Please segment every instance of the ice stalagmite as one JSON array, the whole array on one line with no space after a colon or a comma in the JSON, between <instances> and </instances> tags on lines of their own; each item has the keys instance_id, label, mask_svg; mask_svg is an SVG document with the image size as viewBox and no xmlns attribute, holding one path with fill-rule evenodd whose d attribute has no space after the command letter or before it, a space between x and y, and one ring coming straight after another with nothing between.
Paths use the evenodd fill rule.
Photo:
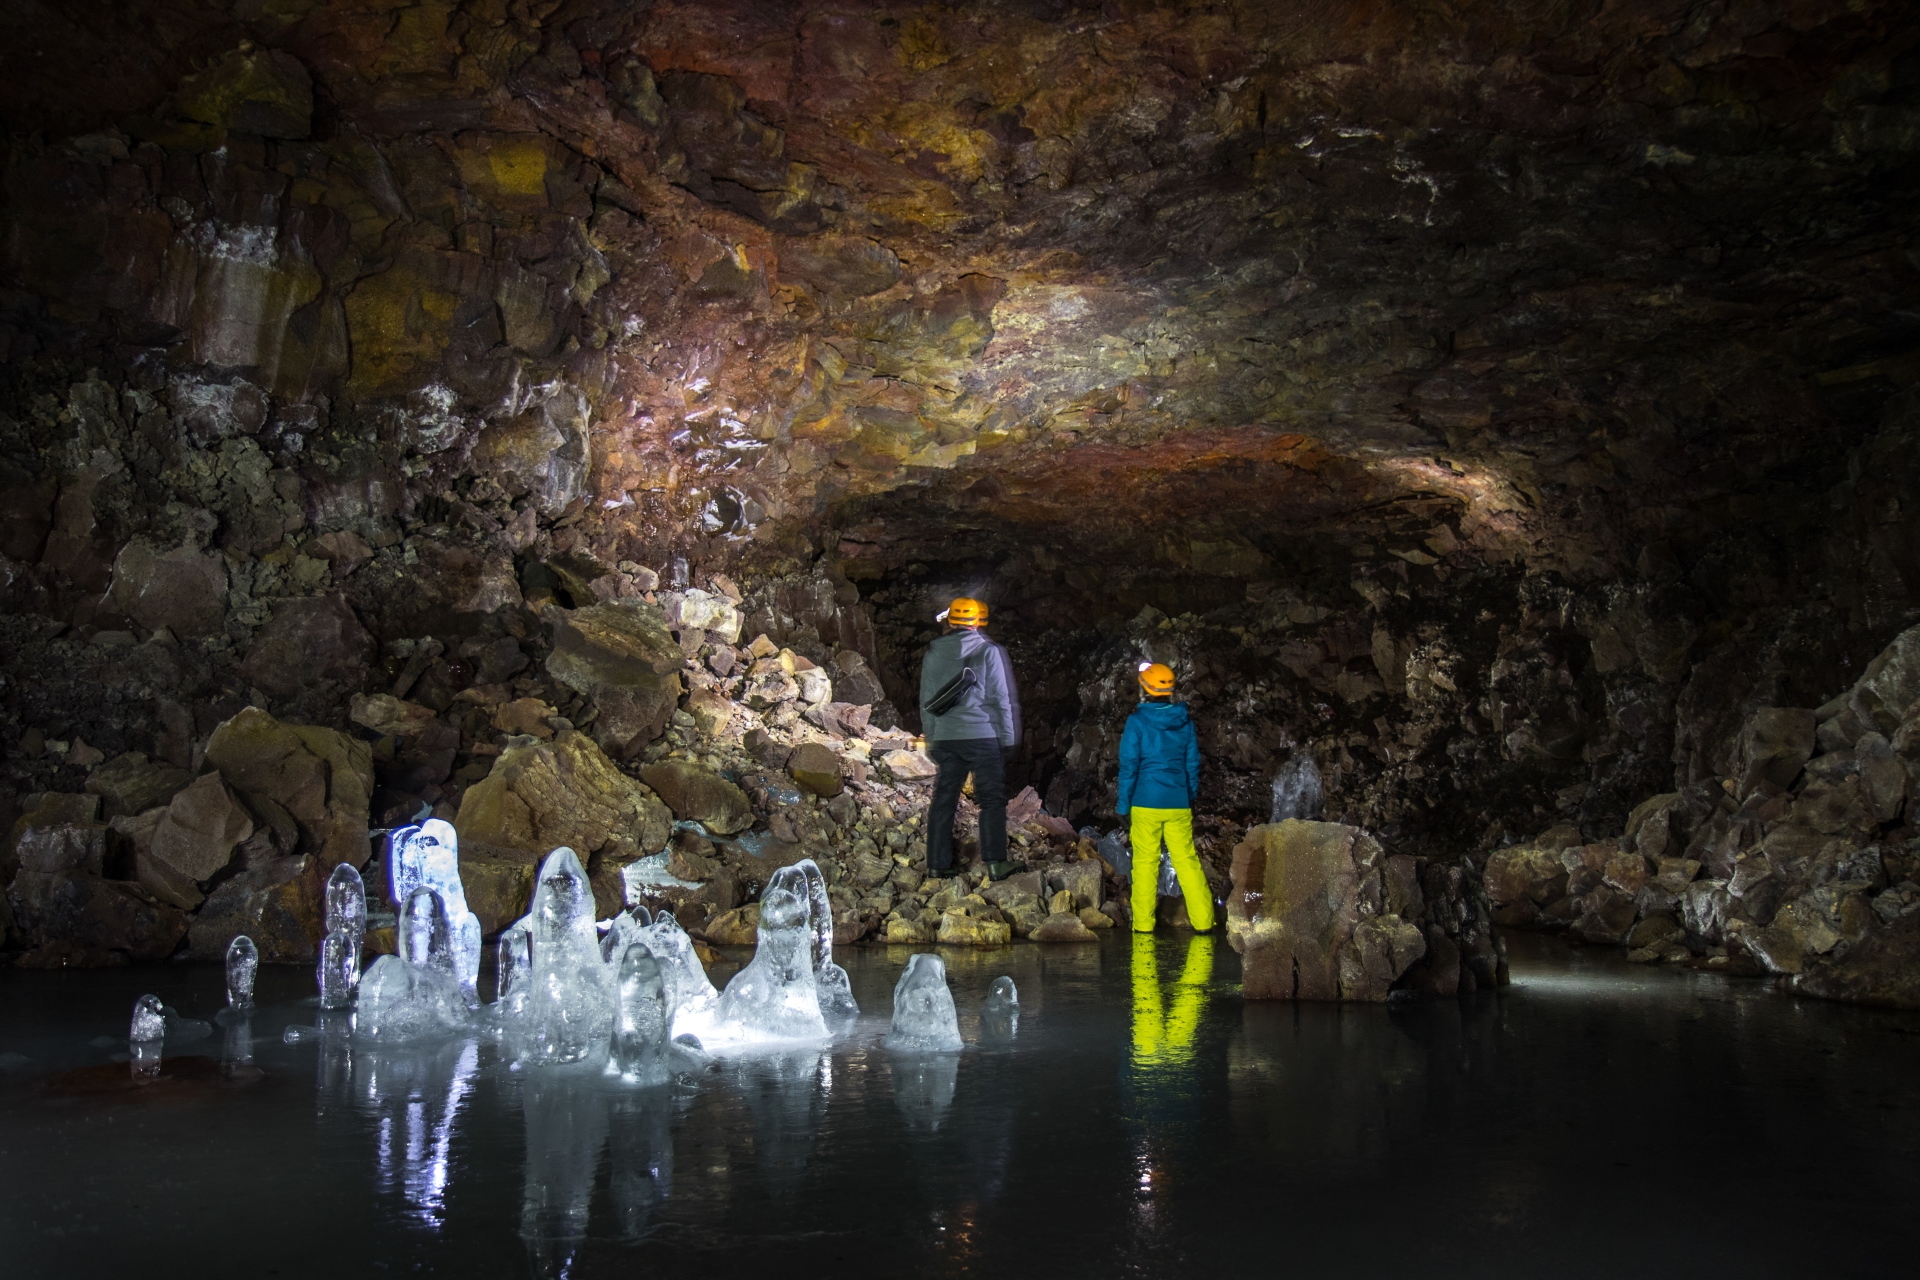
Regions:
<instances>
[{"instance_id":1,"label":"ice stalagmite","mask_svg":"<svg viewBox=\"0 0 1920 1280\"><path fill-rule=\"evenodd\" d=\"M617 967L618 999L607 1070L634 1084L649 1086L667 1083L669 1076L669 1039L671 1019L660 966L644 943L636 942L628 946Z\"/></svg>"},{"instance_id":2,"label":"ice stalagmite","mask_svg":"<svg viewBox=\"0 0 1920 1280\"><path fill-rule=\"evenodd\" d=\"M130 1025L129 1042L132 1075L137 1079L153 1078L160 1070L165 1029L164 1007L157 996L148 994L140 997L135 1004Z\"/></svg>"},{"instance_id":3,"label":"ice stalagmite","mask_svg":"<svg viewBox=\"0 0 1920 1280\"><path fill-rule=\"evenodd\" d=\"M227 950L225 966L229 1007L237 1012L252 1009L255 980L259 961L257 947L250 937L238 934L232 941Z\"/></svg>"},{"instance_id":4,"label":"ice stalagmite","mask_svg":"<svg viewBox=\"0 0 1920 1280\"><path fill-rule=\"evenodd\" d=\"M920 953L912 956L894 991L891 1029L885 1043L888 1049L906 1053L956 1052L962 1049L954 1002L946 981L944 962L932 953Z\"/></svg>"},{"instance_id":5,"label":"ice stalagmite","mask_svg":"<svg viewBox=\"0 0 1920 1280\"><path fill-rule=\"evenodd\" d=\"M613 980L598 948L593 915L593 895L587 876L573 849L557 848L540 867L530 917L532 982L524 1030L524 1057L534 1063L567 1063L581 1060L607 1045L614 1014Z\"/></svg>"},{"instance_id":6,"label":"ice stalagmite","mask_svg":"<svg viewBox=\"0 0 1920 1280\"><path fill-rule=\"evenodd\" d=\"M453 951L450 926L442 899L434 889L423 886L413 890L407 899L398 920L397 945L399 957L411 964L433 968L457 980L457 961Z\"/></svg>"},{"instance_id":7,"label":"ice stalagmite","mask_svg":"<svg viewBox=\"0 0 1920 1280\"><path fill-rule=\"evenodd\" d=\"M356 1037L377 1045L388 1046L430 1041L465 1029L468 1025L468 1010L459 983L441 968L408 962L395 955L383 955L369 967L360 984L355 1031Z\"/></svg>"},{"instance_id":8,"label":"ice stalagmite","mask_svg":"<svg viewBox=\"0 0 1920 1280\"><path fill-rule=\"evenodd\" d=\"M468 908L458 867L458 835L451 824L439 819L430 819L419 827L395 830L390 841L390 889L395 907L402 907L414 891L423 886L438 893L447 915L455 975L472 998L477 979L482 934L478 919Z\"/></svg>"},{"instance_id":9,"label":"ice stalagmite","mask_svg":"<svg viewBox=\"0 0 1920 1280\"><path fill-rule=\"evenodd\" d=\"M994 981L982 1012L981 1027L983 1037L992 1040L1011 1040L1017 1032L1020 1010L1016 987L1012 977L1002 975Z\"/></svg>"},{"instance_id":10,"label":"ice stalagmite","mask_svg":"<svg viewBox=\"0 0 1920 1280\"><path fill-rule=\"evenodd\" d=\"M516 1018L525 1012L532 988L531 953L531 929L524 917L501 932L497 944L497 961L495 1014L504 1019Z\"/></svg>"},{"instance_id":11,"label":"ice stalagmite","mask_svg":"<svg viewBox=\"0 0 1920 1280\"><path fill-rule=\"evenodd\" d=\"M359 962L364 940L366 919L365 887L359 872L351 864L341 863L331 874L325 890L326 935L322 943L316 974L322 1009L341 1009L351 1005L360 977Z\"/></svg>"},{"instance_id":12,"label":"ice stalagmite","mask_svg":"<svg viewBox=\"0 0 1920 1280\"><path fill-rule=\"evenodd\" d=\"M860 1010L851 992L848 974L832 960L833 924L832 908L823 874L813 859L804 859L794 867L804 876L809 906L809 927L812 937L812 956L819 1002L823 1016L829 1021L842 1022L857 1018Z\"/></svg>"},{"instance_id":13,"label":"ice stalagmite","mask_svg":"<svg viewBox=\"0 0 1920 1280\"><path fill-rule=\"evenodd\" d=\"M671 1018L672 1036L692 1035L703 1040L710 1036L718 995L693 948L692 941L672 914L664 911L641 933L641 937L659 964Z\"/></svg>"},{"instance_id":14,"label":"ice stalagmite","mask_svg":"<svg viewBox=\"0 0 1920 1280\"><path fill-rule=\"evenodd\" d=\"M651 915L644 906L636 905L623 912L617 914L608 922L608 929L600 944L603 958L610 966L617 966L624 955L627 947L637 940L641 931L651 923Z\"/></svg>"},{"instance_id":15,"label":"ice stalagmite","mask_svg":"<svg viewBox=\"0 0 1920 1280\"><path fill-rule=\"evenodd\" d=\"M1019 1003L1016 985L1011 977L1003 975L995 980L990 990L985 1010L990 1013L1018 1012Z\"/></svg>"},{"instance_id":16,"label":"ice stalagmite","mask_svg":"<svg viewBox=\"0 0 1920 1280\"><path fill-rule=\"evenodd\" d=\"M729 982L718 1003L714 1038L723 1041L819 1040L829 1036L821 1011L812 963L813 944L804 876L787 867L774 875L761 899L757 950L752 960Z\"/></svg>"}]
</instances>

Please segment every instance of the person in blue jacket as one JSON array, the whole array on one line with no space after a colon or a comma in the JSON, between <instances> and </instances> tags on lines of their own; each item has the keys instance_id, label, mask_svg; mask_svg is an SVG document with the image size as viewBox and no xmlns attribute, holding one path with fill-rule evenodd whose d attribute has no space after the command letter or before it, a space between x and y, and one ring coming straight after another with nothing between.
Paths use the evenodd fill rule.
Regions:
<instances>
[{"instance_id":1,"label":"person in blue jacket","mask_svg":"<svg viewBox=\"0 0 1920 1280\"><path fill-rule=\"evenodd\" d=\"M1212 896L1194 844L1191 807L1198 791L1200 759L1197 737L1187 706L1171 701L1176 677L1163 663L1142 664L1138 675L1143 699L1129 718L1121 741L1117 812L1129 818L1132 855L1131 924L1136 933L1151 933L1155 927L1160 853L1163 839L1180 885L1193 929L1208 933L1216 922Z\"/></svg>"}]
</instances>

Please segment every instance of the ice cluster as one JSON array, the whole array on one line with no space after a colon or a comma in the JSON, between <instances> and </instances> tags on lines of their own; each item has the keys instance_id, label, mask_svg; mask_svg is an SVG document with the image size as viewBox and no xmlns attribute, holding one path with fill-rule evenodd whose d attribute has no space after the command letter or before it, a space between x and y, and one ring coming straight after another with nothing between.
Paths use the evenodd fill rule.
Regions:
<instances>
[{"instance_id":1,"label":"ice cluster","mask_svg":"<svg viewBox=\"0 0 1920 1280\"><path fill-rule=\"evenodd\" d=\"M418 827L403 828L391 833L389 862L391 899L396 905L407 904L418 889L427 888L438 894L446 915L454 975L471 998L477 984L482 931L477 917L468 909L458 866L458 835L451 824L439 819L430 819Z\"/></svg>"}]
</instances>

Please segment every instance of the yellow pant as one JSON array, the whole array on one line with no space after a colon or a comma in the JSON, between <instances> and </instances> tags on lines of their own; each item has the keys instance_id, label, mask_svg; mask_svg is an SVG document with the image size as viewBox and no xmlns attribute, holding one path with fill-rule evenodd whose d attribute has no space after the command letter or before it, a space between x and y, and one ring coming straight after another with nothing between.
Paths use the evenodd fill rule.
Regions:
<instances>
[{"instance_id":1,"label":"yellow pant","mask_svg":"<svg viewBox=\"0 0 1920 1280\"><path fill-rule=\"evenodd\" d=\"M1191 1058L1198 1024L1207 1003L1207 985L1213 969L1213 938L1190 937L1182 971L1174 986L1171 1008L1167 1008L1160 982L1155 941L1148 936L1133 937L1130 972L1133 998L1132 1057L1137 1066L1163 1065Z\"/></svg>"},{"instance_id":2,"label":"yellow pant","mask_svg":"<svg viewBox=\"0 0 1920 1280\"><path fill-rule=\"evenodd\" d=\"M1158 898L1159 858L1163 838L1184 897L1190 922L1195 930L1204 932L1212 928L1215 921L1212 897L1194 845L1191 809L1159 809L1134 806L1131 810L1132 883L1131 894L1132 928L1137 932L1153 932Z\"/></svg>"}]
</instances>

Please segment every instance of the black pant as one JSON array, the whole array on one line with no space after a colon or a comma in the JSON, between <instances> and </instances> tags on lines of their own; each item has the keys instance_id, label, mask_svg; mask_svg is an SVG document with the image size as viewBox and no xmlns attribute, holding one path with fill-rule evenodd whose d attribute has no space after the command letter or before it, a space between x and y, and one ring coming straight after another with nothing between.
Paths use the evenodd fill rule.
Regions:
<instances>
[{"instance_id":1,"label":"black pant","mask_svg":"<svg viewBox=\"0 0 1920 1280\"><path fill-rule=\"evenodd\" d=\"M980 855L983 862L1006 861L1006 797L1002 751L997 738L931 741L927 752L938 769L933 789L927 837L927 856L929 873L945 873L954 867L953 828L958 800L968 772L974 776L974 798L978 806Z\"/></svg>"}]
</instances>

